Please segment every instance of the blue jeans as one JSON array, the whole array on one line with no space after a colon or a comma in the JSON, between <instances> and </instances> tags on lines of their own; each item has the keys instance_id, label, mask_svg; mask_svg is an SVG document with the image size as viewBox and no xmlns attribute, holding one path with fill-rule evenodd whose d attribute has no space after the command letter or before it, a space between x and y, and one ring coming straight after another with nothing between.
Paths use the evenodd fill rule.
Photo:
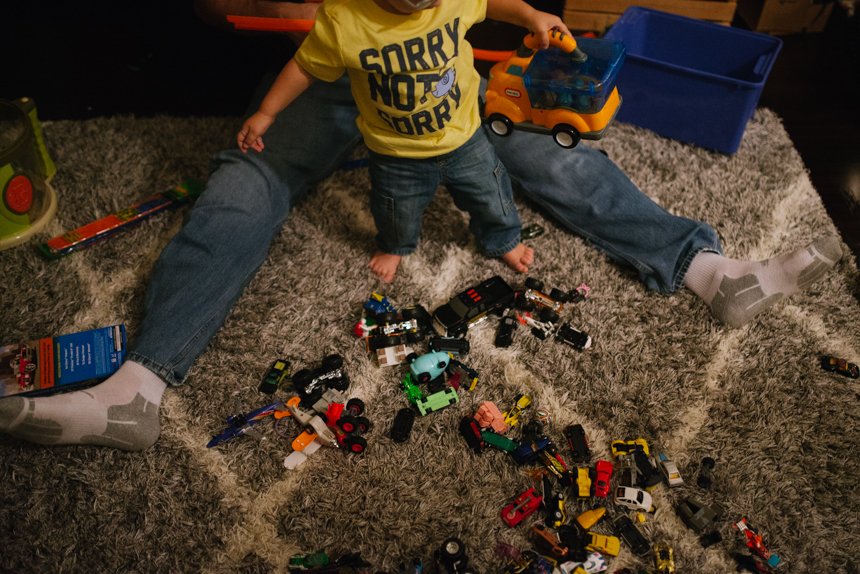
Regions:
<instances>
[{"instance_id":1,"label":"blue jeans","mask_svg":"<svg viewBox=\"0 0 860 574\"><path fill-rule=\"evenodd\" d=\"M377 242L380 251L395 255L408 255L416 249L420 233L422 215L440 185L445 185L458 208L471 214L469 226L477 241L489 257L498 257L514 249L520 242L521 225L514 202L511 183L504 166L497 156L484 131L479 129L469 140L457 149L444 155L423 159L401 158L370 152L371 197L370 206L378 231Z\"/></svg>"},{"instance_id":2,"label":"blue jeans","mask_svg":"<svg viewBox=\"0 0 860 574\"><path fill-rule=\"evenodd\" d=\"M355 124L357 112L346 76L335 83L316 82L281 114L267 131L265 151L242 154L234 144L214 156L208 186L191 211L189 221L163 250L153 270L145 301L145 315L128 358L143 365L173 385L182 384L189 369L223 323L234 304L267 257L270 244L293 207L319 182L333 172L362 138ZM585 238L615 261L634 267L647 287L662 293L678 291L693 257L701 251L722 252L716 232L704 223L672 215L648 198L603 154L583 144L569 151L558 147L550 137L518 131L506 138L488 135L518 191L542 207L563 226ZM256 111L273 78L259 89L249 110Z\"/></svg>"}]
</instances>

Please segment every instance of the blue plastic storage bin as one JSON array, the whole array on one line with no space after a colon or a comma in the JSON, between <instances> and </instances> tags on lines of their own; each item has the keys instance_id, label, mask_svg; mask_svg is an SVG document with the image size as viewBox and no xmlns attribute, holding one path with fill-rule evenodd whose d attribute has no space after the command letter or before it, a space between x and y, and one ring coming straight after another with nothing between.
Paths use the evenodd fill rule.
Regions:
<instances>
[{"instance_id":1,"label":"blue plastic storage bin","mask_svg":"<svg viewBox=\"0 0 860 574\"><path fill-rule=\"evenodd\" d=\"M605 35L605 39L623 42L627 51L627 57L617 76L616 83L623 101L616 120L645 128L663 136L729 154L737 151L747 123L754 113L765 82L782 44L780 38L635 6L627 9Z\"/></svg>"}]
</instances>

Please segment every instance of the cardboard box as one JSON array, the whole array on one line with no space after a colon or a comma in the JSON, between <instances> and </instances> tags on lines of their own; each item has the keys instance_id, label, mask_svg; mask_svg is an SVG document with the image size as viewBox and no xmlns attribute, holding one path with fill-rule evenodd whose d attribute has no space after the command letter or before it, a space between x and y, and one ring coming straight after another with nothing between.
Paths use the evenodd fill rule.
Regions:
<instances>
[{"instance_id":1,"label":"cardboard box","mask_svg":"<svg viewBox=\"0 0 860 574\"><path fill-rule=\"evenodd\" d=\"M634 5L726 25L731 25L737 6L737 0L642 0L638 1L628 0L567 0L563 16L564 23L572 30L586 30L602 32L617 21L627 8Z\"/></svg>"},{"instance_id":2,"label":"cardboard box","mask_svg":"<svg viewBox=\"0 0 860 574\"><path fill-rule=\"evenodd\" d=\"M90 386L114 373L124 361L126 353L126 336L124 324L21 343L0 346L0 397L13 396L42 396L64 392Z\"/></svg>"},{"instance_id":3,"label":"cardboard box","mask_svg":"<svg viewBox=\"0 0 860 574\"><path fill-rule=\"evenodd\" d=\"M824 3L818 0L738 0L738 14L752 30L777 35L797 33L813 33L823 31L832 12L833 2Z\"/></svg>"}]
</instances>

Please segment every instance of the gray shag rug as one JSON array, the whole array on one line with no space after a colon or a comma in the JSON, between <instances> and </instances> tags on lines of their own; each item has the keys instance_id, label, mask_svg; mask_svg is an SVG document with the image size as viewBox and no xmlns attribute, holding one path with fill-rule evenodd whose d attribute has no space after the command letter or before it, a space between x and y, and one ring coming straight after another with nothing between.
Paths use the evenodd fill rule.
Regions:
<instances>
[{"instance_id":1,"label":"gray shag rug","mask_svg":"<svg viewBox=\"0 0 860 574\"><path fill-rule=\"evenodd\" d=\"M42 447L0 436L0 572L283 572L294 553L343 549L361 552L373 571L396 572L399 563L430 556L443 540L454 535L464 540L473 566L482 574L502 572L505 562L495 551L499 541L524 550L533 547L529 524L506 527L499 513L516 495L539 483L500 450L473 455L458 432L459 419L490 399L504 410L523 392L554 415L549 434L564 455L570 452L561 430L568 424L583 424L597 459L611 460L611 440L643 438L675 461L688 485L672 490L661 484L653 492L658 510L638 527L650 542L667 541L674 547L677 571L722 574L735 571L734 552L749 553L731 524L746 516L790 573L856 573L860 542L860 386L857 381L821 370L818 357L827 353L860 363L860 308L856 299L858 272L849 252L828 276L737 330L714 322L704 304L688 289L667 297L646 290L634 275L520 200L522 222L544 224L547 234L530 242L537 252L531 275L565 291L585 282L593 289L586 302L566 307L562 318L593 336L593 348L580 352L519 329L509 350L494 347L495 318L468 332L473 350L464 361L481 374L474 392L461 391L461 403L417 420L409 442L398 445L387 435L395 412L408 404L398 384L403 368L378 368L352 331L371 292L385 294L398 308L420 303L431 311L465 288L499 273L516 289L525 281L498 262L478 255L464 221L446 193L439 193L427 212L419 251L405 259L393 285L382 285L367 269L375 232L367 203L369 181L366 168L336 173L291 214L264 265L181 388L166 390L161 412L162 434L156 445L140 454L87 446ZM709 222L718 230L728 257L754 260L802 247L820 234L837 234L778 116L759 108L736 155L729 158L619 123L599 145L648 195L673 213ZM166 190L188 177L206 178L210 156L234 138L236 118L117 118L46 123L43 134L57 167L58 214L45 235L51 238ZM140 324L145 286L158 253L181 226L188 209L156 217L110 241L58 261L43 260L33 242L0 253L0 342L16 342L124 323L132 341ZM293 472L281 465L291 446L273 435L271 420L257 426L273 439L260 443L246 436L210 450L205 445L233 411L237 396L249 410L268 403L256 387L276 357L290 358L294 369L310 366L329 353L342 353L352 384L348 394L363 399L373 423L364 455L321 449ZM678 517L673 506L690 494L726 506L725 518L717 525L725 541L705 549ZM653 567L653 556L635 557L625 544L608 569ZM695 484L701 459L716 459L714 486L705 491ZM596 499L581 502L568 492L568 521L587 509L613 503ZM594 530L610 535L609 524L599 523Z\"/></svg>"}]
</instances>

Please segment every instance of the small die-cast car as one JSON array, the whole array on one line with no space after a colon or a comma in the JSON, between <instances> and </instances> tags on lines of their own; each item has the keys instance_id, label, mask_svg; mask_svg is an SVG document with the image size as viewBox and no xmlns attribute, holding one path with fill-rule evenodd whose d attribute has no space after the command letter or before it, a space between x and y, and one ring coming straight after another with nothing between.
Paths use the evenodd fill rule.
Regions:
<instances>
[{"instance_id":1,"label":"small die-cast car","mask_svg":"<svg viewBox=\"0 0 860 574\"><path fill-rule=\"evenodd\" d=\"M275 393L280 387L284 380L290 374L290 361L284 359L280 359L275 361L258 388L260 392L271 395Z\"/></svg>"},{"instance_id":2,"label":"small die-cast car","mask_svg":"<svg viewBox=\"0 0 860 574\"><path fill-rule=\"evenodd\" d=\"M518 396L513 407L504 414L504 422L511 427L516 425L523 410L533 403L530 396L523 394Z\"/></svg>"},{"instance_id":3,"label":"small die-cast car","mask_svg":"<svg viewBox=\"0 0 860 574\"><path fill-rule=\"evenodd\" d=\"M506 524L511 527L515 526L538 509L542 503L542 496L537 492L535 488L530 488L515 499L513 503L504 508L501 513L501 517Z\"/></svg>"},{"instance_id":4,"label":"small die-cast car","mask_svg":"<svg viewBox=\"0 0 860 574\"><path fill-rule=\"evenodd\" d=\"M585 433L584 428L579 424L567 426L564 430L564 434L567 439L573 454L573 462L578 463L586 463L590 462L592 454Z\"/></svg>"},{"instance_id":5,"label":"small die-cast car","mask_svg":"<svg viewBox=\"0 0 860 574\"><path fill-rule=\"evenodd\" d=\"M500 321L495 340L495 346L499 348L508 348L513 342L513 334L517 326L517 322L513 317L507 316Z\"/></svg>"},{"instance_id":6,"label":"small die-cast car","mask_svg":"<svg viewBox=\"0 0 860 574\"><path fill-rule=\"evenodd\" d=\"M553 288L548 295L543 293L545 287L543 282L528 276L525 282L526 290L519 299L519 305L521 309L528 311L534 310L538 306L547 308L556 313L560 313L563 308L563 304L568 301L568 294L558 289Z\"/></svg>"},{"instance_id":7,"label":"small die-cast car","mask_svg":"<svg viewBox=\"0 0 860 574\"><path fill-rule=\"evenodd\" d=\"M583 499L590 498L591 496L592 482L590 476L590 472L588 468L577 468L577 476L576 481L578 498Z\"/></svg>"},{"instance_id":8,"label":"small die-cast car","mask_svg":"<svg viewBox=\"0 0 860 574\"><path fill-rule=\"evenodd\" d=\"M452 337L431 337L428 341L428 347L430 351L440 351L458 354L468 354L470 350L470 344L467 339Z\"/></svg>"},{"instance_id":9,"label":"small die-cast car","mask_svg":"<svg viewBox=\"0 0 860 574\"><path fill-rule=\"evenodd\" d=\"M433 315L434 325L438 333L452 337L464 336L468 329L484 320L490 312L499 311L511 306L515 297L515 291L499 276L495 276L462 292L434 311Z\"/></svg>"},{"instance_id":10,"label":"small die-cast car","mask_svg":"<svg viewBox=\"0 0 860 574\"><path fill-rule=\"evenodd\" d=\"M608 536L588 531L585 536L586 546L587 549L595 552L617 556L620 551L620 539L614 536Z\"/></svg>"},{"instance_id":11,"label":"small die-cast car","mask_svg":"<svg viewBox=\"0 0 860 574\"><path fill-rule=\"evenodd\" d=\"M531 566L535 563L538 557L537 553L527 550L520 553L518 558L507 564L502 574L523 574L529 570Z\"/></svg>"},{"instance_id":12,"label":"small die-cast car","mask_svg":"<svg viewBox=\"0 0 860 574\"><path fill-rule=\"evenodd\" d=\"M614 500L616 504L635 510L641 510L647 512L652 513L656 510L652 503L652 498L650 494L644 490L622 486L615 489Z\"/></svg>"},{"instance_id":13,"label":"small die-cast car","mask_svg":"<svg viewBox=\"0 0 860 574\"><path fill-rule=\"evenodd\" d=\"M667 542L659 542L654 544L654 555L657 572L667 574L675 574L675 567L672 548Z\"/></svg>"},{"instance_id":14,"label":"small die-cast car","mask_svg":"<svg viewBox=\"0 0 860 574\"><path fill-rule=\"evenodd\" d=\"M602 507L599 507L582 513L576 519L577 523L581 526L584 531L588 531L593 526L602 518L606 515L606 508Z\"/></svg>"},{"instance_id":15,"label":"small die-cast car","mask_svg":"<svg viewBox=\"0 0 860 574\"><path fill-rule=\"evenodd\" d=\"M335 389L339 391L346 391L349 386L349 377L343 369L343 357L337 353L325 357L322 361L320 367L313 370L303 369L295 373L292 378L293 386L301 397L310 397L314 402L327 389Z\"/></svg>"},{"instance_id":16,"label":"small die-cast car","mask_svg":"<svg viewBox=\"0 0 860 574\"><path fill-rule=\"evenodd\" d=\"M641 438L627 441L621 440L612 441L610 445L612 454L615 458L621 454L628 454L640 450L644 451L645 455L649 454L649 450L647 442L645 439Z\"/></svg>"},{"instance_id":17,"label":"small die-cast car","mask_svg":"<svg viewBox=\"0 0 860 574\"><path fill-rule=\"evenodd\" d=\"M597 462L595 467L594 492L594 496L603 498L607 497L609 493L610 483L613 467L611 462L601 460Z\"/></svg>"},{"instance_id":18,"label":"small die-cast car","mask_svg":"<svg viewBox=\"0 0 860 574\"><path fill-rule=\"evenodd\" d=\"M572 347L578 350L582 350L590 348L592 344L592 340L589 335L572 327L571 327L566 323L559 327L555 337L557 341Z\"/></svg>"},{"instance_id":19,"label":"small die-cast car","mask_svg":"<svg viewBox=\"0 0 860 574\"><path fill-rule=\"evenodd\" d=\"M567 572L573 574L578 574L580 570L586 574L597 574L604 571L608 568L602 556L598 552L593 552L587 556L585 561L580 563L575 563L571 562L567 563L567 569L563 563L560 567L563 573Z\"/></svg>"},{"instance_id":20,"label":"small die-cast car","mask_svg":"<svg viewBox=\"0 0 860 574\"><path fill-rule=\"evenodd\" d=\"M660 464L660 468L665 480L670 487L678 487L684 485L684 481L674 462L668 459L663 453L659 453Z\"/></svg>"},{"instance_id":21,"label":"small die-cast car","mask_svg":"<svg viewBox=\"0 0 860 574\"><path fill-rule=\"evenodd\" d=\"M746 519L743 518L732 526L745 535L746 541L746 545L762 558L770 567L776 567L781 561L780 557L771 553L763 543L762 536L754 532L751 526L746 523Z\"/></svg>"},{"instance_id":22,"label":"small die-cast car","mask_svg":"<svg viewBox=\"0 0 860 574\"><path fill-rule=\"evenodd\" d=\"M482 434L481 428L472 416L466 415L461 420L459 424L459 432L473 452L480 454L485 449L485 443Z\"/></svg>"},{"instance_id":23,"label":"small die-cast car","mask_svg":"<svg viewBox=\"0 0 860 574\"><path fill-rule=\"evenodd\" d=\"M535 523L533 527L534 540L536 547L540 549L543 553L557 560L565 557L568 553L568 548L564 547L558 537L554 534L545 526L539 523Z\"/></svg>"},{"instance_id":24,"label":"small die-cast car","mask_svg":"<svg viewBox=\"0 0 860 574\"><path fill-rule=\"evenodd\" d=\"M641 555L646 554L651 550L647 540L635 525L628 515L620 514L611 519L613 529L631 548L634 554Z\"/></svg>"},{"instance_id":25,"label":"small die-cast car","mask_svg":"<svg viewBox=\"0 0 860 574\"><path fill-rule=\"evenodd\" d=\"M32 374L37 368L35 361L33 349L26 345L20 344L19 353L11 360L11 365L16 375L17 383L22 389L32 384Z\"/></svg>"},{"instance_id":26,"label":"small die-cast car","mask_svg":"<svg viewBox=\"0 0 860 574\"><path fill-rule=\"evenodd\" d=\"M821 365L824 370L838 373L851 378L860 378L860 368L855 364L847 362L846 360L830 356L823 356L821 359Z\"/></svg>"}]
</instances>

